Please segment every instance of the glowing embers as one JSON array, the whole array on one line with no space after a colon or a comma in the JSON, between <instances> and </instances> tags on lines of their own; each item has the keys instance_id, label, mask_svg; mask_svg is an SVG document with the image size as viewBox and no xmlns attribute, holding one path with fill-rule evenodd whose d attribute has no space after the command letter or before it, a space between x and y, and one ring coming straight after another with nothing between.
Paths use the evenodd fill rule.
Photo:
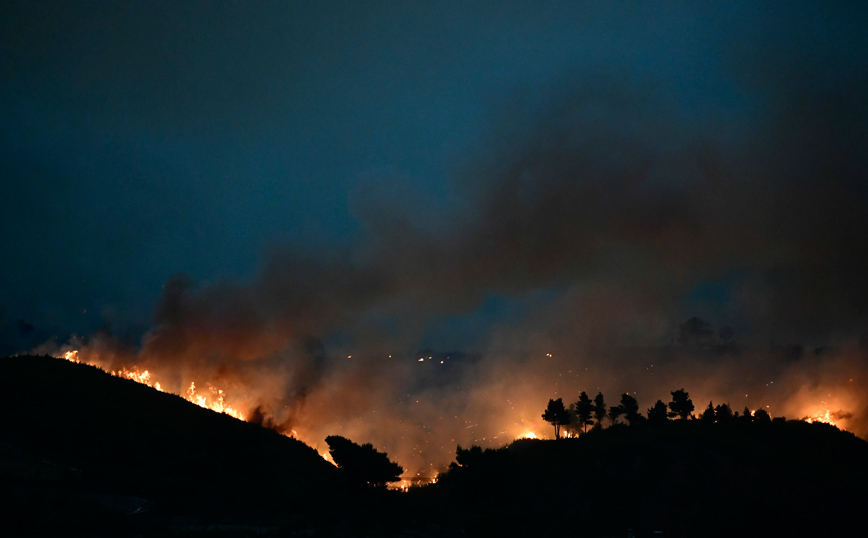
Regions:
<instances>
[{"instance_id":1,"label":"glowing embers","mask_svg":"<svg viewBox=\"0 0 868 538\"><path fill-rule=\"evenodd\" d=\"M405 492L412 488L424 486L437 483L438 479L437 476L426 476L418 472L416 476L405 478L404 477L398 482L387 484L387 488L390 490L395 490Z\"/></svg>"}]
</instances>

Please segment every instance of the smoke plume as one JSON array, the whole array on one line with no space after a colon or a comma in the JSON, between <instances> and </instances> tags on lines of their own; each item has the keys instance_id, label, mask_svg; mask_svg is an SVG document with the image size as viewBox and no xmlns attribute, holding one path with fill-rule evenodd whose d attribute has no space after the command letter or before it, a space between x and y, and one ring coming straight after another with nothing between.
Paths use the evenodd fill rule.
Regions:
<instances>
[{"instance_id":1,"label":"smoke plume","mask_svg":"<svg viewBox=\"0 0 868 538\"><path fill-rule=\"evenodd\" d=\"M868 382L868 241L868 63L865 50L845 48L846 39L820 39L821 23L788 20L784 12L774 32L737 20L718 48L728 92L708 94L629 68L592 65L507 100L492 110L490 132L455 170L449 207L411 205L377 190L355 193L351 203L362 229L352 246L313 252L295 245L276 245L268 251L255 279L198 284L180 276L168 282L141 350L121 352L93 339L85 351L109 363L132 362L170 377L178 391L195 376L225 388L232 401L254 420L295 434L324 451L324 436L338 434L377 446L412 471L432 471L449 462L457 444L502 444L528 432L543 436L548 430L540 417L548 397L576 401L579 391L602 391L611 405L625 392L635 393L644 409L684 386L700 411L710 399L737 409L769 406L773 414L797 418L825 408L856 434L868 435L868 402L860 388ZM434 319L442 322L501 307L494 324L482 326L477 348L451 353L418 350ZM724 351L673 346L679 322L697 313L716 324L735 326L736 344Z\"/></svg>"}]
</instances>

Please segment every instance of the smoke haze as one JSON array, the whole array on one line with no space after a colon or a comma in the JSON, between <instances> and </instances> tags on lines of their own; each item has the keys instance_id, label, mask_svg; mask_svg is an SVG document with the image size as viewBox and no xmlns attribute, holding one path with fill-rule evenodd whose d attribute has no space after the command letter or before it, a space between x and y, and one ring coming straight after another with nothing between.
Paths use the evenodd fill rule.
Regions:
<instances>
[{"instance_id":1,"label":"smoke haze","mask_svg":"<svg viewBox=\"0 0 868 538\"><path fill-rule=\"evenodd\" d=\"M690 392L699 413L709 400L795 418L828 408L857 435L868 436L868 339L868 56L861 18L829 30L824 19L795 18L781 5L759 14L760 8L742 8L735 19L721 18L715 50L726 88L693 74L674 81L635 66L591 62L555 80L504 97L489 112L489 131L453 168L447 203L393 178L375 178L368 187L352 191L350 205L361 225L351 247L317 248L290 242L270 246L255 278L197 283L181 275L167 282L141 349L121 350L107 338L91 337L81 351L83 358L112 365L133 364L159 373L178 392L195 377L225 388L232 404L260 422L294 434L324 452L324 436L337 434L376 445L411 471L434 471L451 461L456 444L500 445L529 432L550 436L541 414L549 397L575 402L580 391L603 392L611 406L623 392L635 393L644 410L682 386ZM673 346L679 324L692 315L734 328L740 351L727 353ZM460 352L446 353L452 341L428 353L432 325L448 328L463 324L473 328L473 342Z\"/></svg>"}]
</instances>

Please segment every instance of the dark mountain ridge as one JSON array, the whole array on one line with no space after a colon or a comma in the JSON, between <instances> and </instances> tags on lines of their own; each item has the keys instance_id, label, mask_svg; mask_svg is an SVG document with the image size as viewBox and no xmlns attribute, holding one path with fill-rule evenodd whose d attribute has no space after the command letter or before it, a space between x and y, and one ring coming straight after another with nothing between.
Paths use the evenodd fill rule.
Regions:
<instances>
[{"instance_id":1,"label":"dark mountain ridge","mask_svg":"<svg viewBox=\"0 0 868 538\"><path fill-rule=\"evenodd\" d=\"M710 423L698 420L674 420L593 430L577 438L553 441L519 440L499 449L459 448L455 465L432 486L413 488L406 494L349 484L314 449L262 427L195 406L178 396L163 393L92 367L49 357L21 356L0 358L0 417L0 504L7 515L2 522L3 535L251 536L256 534L330 536L521 536L557 533L570 536L676 536L794 536L862 534L865 528L864 504L868 498L868 442L826 424L790 421Z\"/></svg>"},{"instance_id":2,"label":"dark mountain ridge","mask_svg":"<svg viewBox=\"0 0 868 538\"><path fill-rule=\"evenodd\" d=\"M97 368L44 356L17 356L0 359L0 393L3 397L0 447L5 507L17 507L23 528L62 528L90 515L95 518L139 512L144 520L158 513L161 525L178 517L205 521L258 518L299 520L301 525L313 524L323 514L325 497L341 500L344 494L335 468L309 446L265 428L196 406L176 395L163 393L133 381L112 376Z\"/></svg>"},{"instance_id":3,"label":"dark mountain ridge","mask_svg":"<svg viewBox=\"0 0 868 538\"><path fill-rule=\"evenodd\" d=\"M518 440L498 450L459 449L457 463L430 489L417 494L450 516L449 523L470 530L471 534L526 535L542 531L573 536L651 536L660 531L666 536L829 536L866 529L864 508L868 495L868 442L828 424L778 420L766 423L707 423L697 420L671 420L659 424L621 425L589 432L576 439L544 440Z\"/></svg>"}]
</instances>

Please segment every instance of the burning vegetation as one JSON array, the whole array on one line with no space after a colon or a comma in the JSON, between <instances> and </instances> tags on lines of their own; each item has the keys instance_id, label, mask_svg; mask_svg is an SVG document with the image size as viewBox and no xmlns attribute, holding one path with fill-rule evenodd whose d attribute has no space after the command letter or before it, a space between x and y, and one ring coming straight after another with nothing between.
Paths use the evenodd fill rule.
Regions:
<instances>
[{"instance_id":1,"label":"burning vegetation","mask_svg":"<svg viewBox=\"0 0 868 538\"><path fill-rule=\"evenodd\" d=\"M203 408L226 414L240 420L246 420L244 415L225 401L226 396L224 390L208 384L210 395L198 393L196 389L195 381L191 381L183 395L186 400ZM158 391L164 392L163 386L160 382L155 380L149 370L140 371L136 368L129 370L123 366L116 370L107 371L113 376L129 379L153 388ZM69 350L57 357L76 363L81 363L78 350ZM103 369L98 363L87 363L91 366Z\"/></svg>"},{"instance_id":2,"label":"burning vegetation","mask_svg":"<svg viewBox=\"0 0 868 538\"><path fill-rule=\"evenodd\" d=\"M846 389L836 398L815 383L790 392L781 392L781 381L762 383L765 391L753 386L754 399L743 393L745 402L711 405L699 414L685 390L672 391L669 404L659 399L643 412L636 393L622 393L618 405L607 405L602 390L592 398L582 390L576 400L564 405L562 397L551 399L542 417L536 408L546 380L532 376L469 380L467 368L470 364L476 371L493 366L483 358L472 359L456 354L443 355L427 354L392 363L401 367L389 377L406 383L416 379L415 371L424 369L425 377L443 376L441 391L427 383L397 394L368 384L377 371L361 373L372 363L357 355L342 360L346 369L322 371L319 383L293 394L278 396L275 385L285 391L290 372L278 367L279 376L261 375L262 369L249 362L236 363L235 369L205 367L199 376L170 362L153 363L147 369L119 364L124 355L84 346L81 350L68 350L58 357L99 367L115 376L129 379L161 391L172 392L201 407L268 427L316 448L322 458L337 464L323 441L337 432L348 438L378 441L368 446L389 452L408 470L394 487L406 490L409 486L434 482L438 474L446 470L456 445L501 446L514 440L544 438L542 425L546 422L554 426L554 437L572 438L606 426L696 418L716 422L766 420L773 408L809 422L824 422L843 429L858 423L851 412L842 411L840 406L857 401ZM679 360L668 362L659 357L645 369L646 396L675 370L682 374L688 371ZM560 394L576 394L569 379L576 381L601 372L589 369L569 370L554 383ZM454 391L466 385L465 399L456 402ZM706 384L699 393L705 395L722 393ZM543 360L560 365L553 353L546 353ZM784 371L784 382L803 377ZM505 405L495 411L491 406L497 396ZM366 387L372 391L360 398L359 389ZM341 402L353 402L350 414ZM732 366L734 358L728 355L722 358ZM736 365L745 360L735 356ZM855 388L849 380L845 389ZM390 411L388 397L394 397Z\"/></svg>"}]
</instances>

